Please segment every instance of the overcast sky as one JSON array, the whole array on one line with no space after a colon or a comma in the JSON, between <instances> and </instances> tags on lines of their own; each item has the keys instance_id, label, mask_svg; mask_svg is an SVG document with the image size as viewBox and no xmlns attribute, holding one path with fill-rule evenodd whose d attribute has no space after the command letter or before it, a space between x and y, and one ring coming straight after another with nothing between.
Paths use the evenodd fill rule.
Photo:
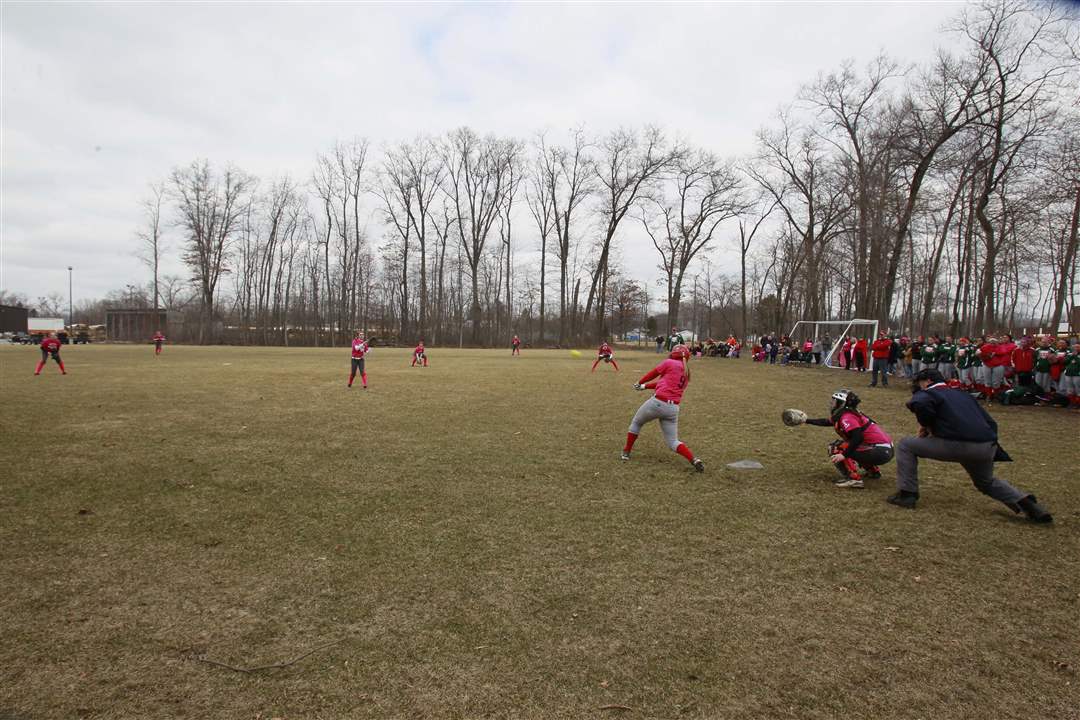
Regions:
<instances>
[{"instance_id":1,"label":"overcast sky","mask_svg":"<svg viewBox=\"0 0 1080 720\"><path fill-rule=\"evenodd\" d=\"M363 135L378 145L461 126L527 138L545 127L557 132L583 123L593 133L650 122L728 156L750 152L755 131L796 95L799 86L850 58L862 65L882 50L904 62L922 61L951 40L939 28L963 6L957 2L916 3L474 4L60 4L2 3L2 139L0 287L35 298L55 291L67 296L67 265L73 265L75 303L150 277L134 256L140 213L138 201L150 183L197 158L233 164L267 179L285 173L307 179L316 154L339 140ZM656 253L639 232L628 232L621 242L623 262L636 278L655 278ZM535 244L533 229L524 227L518 240L524 250ZM172 230L169 237L174 249L182 239ZM168 269L184 273L174 258ZM731 258L716 254L723 267Z\"/></svg>"}]
</instances>

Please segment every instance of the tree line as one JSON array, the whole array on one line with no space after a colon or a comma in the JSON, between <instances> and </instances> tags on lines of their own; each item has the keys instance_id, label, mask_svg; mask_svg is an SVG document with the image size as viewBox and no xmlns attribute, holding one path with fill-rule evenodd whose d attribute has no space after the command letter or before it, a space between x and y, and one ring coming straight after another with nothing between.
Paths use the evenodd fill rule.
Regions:
<instances>
[{"instance_id":1,"label":"tree line","mask_svg":"<svg viewBox=\"0 0 1080 720\"><path fill-rule=\"evenodd\" d=\"M1053 325L1075 306L1080 195L1080 58L1077 10L1068 4L995 0L967 6L943 32L960 41L923 62L907 65L882 55L861 67L850 61L813 79L759 131L749 156L727 159L653 126L504 138L465 127L382 146L361 138L338 142L316 158L310 176L265 179L202 159L174 169L145 198L138 246L154 278L149 287L116 292L110 302L186 310L185 332L193 341L271 344L343 344L356 328L409 343L495 345L517 332L535 345L584 343L645 327L688 326L701 334L781 332L798 319L869 318L897 331L965 333ZM629 276L624 261L628 236L650 240L661 279L654 284ZM158 275L169 239L175 237L189 278ZM717 251L738 256L738 269L718 273Z\"/></svg>"}]
</instances>

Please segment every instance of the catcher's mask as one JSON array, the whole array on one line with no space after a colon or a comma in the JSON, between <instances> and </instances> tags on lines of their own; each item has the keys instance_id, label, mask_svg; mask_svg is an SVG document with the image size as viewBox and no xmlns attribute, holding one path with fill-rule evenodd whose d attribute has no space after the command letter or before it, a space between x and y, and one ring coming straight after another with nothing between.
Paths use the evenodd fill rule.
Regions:
<instances>
[{"instance_id":1,"label":"catcher's mask","mask_svg":"<svg viewBox=\"0 0 1080 720\"><path fill-rule=\"evenodd\" d=\"M688 347L683 344L678 344L672 348L669 354L670 359L683 360L689 359L691 355Z\"/></svg>"},{"instance_id":2,"label":"catcher's mask","mask_svg":"<svg viewBox=\"0 0 1080 720\"><path fill-rule=\"evenodd\" d=\"M847 389L840 389L832 394L831 417L835 421L844 410L855 410L860 402L860 398L851 390Z\"/></svg>"}]
</instances>

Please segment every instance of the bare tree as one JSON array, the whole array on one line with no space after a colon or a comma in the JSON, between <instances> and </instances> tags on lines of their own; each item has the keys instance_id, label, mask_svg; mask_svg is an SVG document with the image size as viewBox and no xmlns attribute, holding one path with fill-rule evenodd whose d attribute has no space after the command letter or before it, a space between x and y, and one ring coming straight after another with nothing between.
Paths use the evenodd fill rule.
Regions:
<instances>
[{"instance_id":1,"label":"bare tree","mask_svg":"<svg viewBox=\"0 0 1080 720\"><path fill-rule=\"evenodd\" d=\"M159 307L160 294L159 289L159 270L162 257L166 249L163 237L162 207L167 197L167 189L164 182L156 182L150 184L150 195L139 202L144 212L143 227L136 233L139 240L139 259L151 269L153 274L153 301L155 309Z\"/></svg>"},{"instance_id":2,"label":"bare tree","mask_svg":"<svg viewBox=\"0 0 1080 720\"><path fill-rule=\"evenodd\" d=\"M520 148L515 141L497 138L491 135L481 138L471 128L464 127L450 133L441 147L447 174L447 192L454 206L455 220L470 270L472 289L471 319L472 323L471 339L474 344L481 344L480 266L488 237L504 203L511 176L511 166Z\"/></svg>"},{"instance_id":3,"label":"bare tree","mask_svg":"<svg viewBox=\"0 0 1080 720\"><path fill-rule=\"evenodd\" d=\"M677 145L669 146L661 129L649 126L639 133L629 130L618 130L608 135L600 145L600 158L592 165L603 198L600 212L604 225L598 250L598 260L592 276L585 312L588 317L595 299L597 311L597 336L604 335L603 319L606 290L603 284L607 276L607 268L613 240L622 220L639 199L650 190L663 173L682 156L682 151Z\"/></svg>"},{"instance_id":4,"label":"bare tree","mask_svg":"<svg viewBox=\"0 0 1080 720\"><path fill-rule=\"evenodd\" d=\"M730 164L721 162L715 155L702 149L682 154L676 162L672 176L658 196L642 202L642 222L661 258L660 268L664 273L667 290L668 323L678 325L683 283L687 269L698 253L707 248L713 240L718 226L726 220L736 217L748 208L741 192L741 178Z\"/></svg>"},{"instance_id":5,"label":"bare tree","mask_svg":"<svg viewBox=\"0 0 1080 720\"><path fill-rule=\"evenodd\" d=\"M181 224L187 235L183 258L191 269L199 291L203 317L198 339L200 343L211 339L218 283L227 269L228 252L246 207L246 200L257 181L241 171L229 166L219 175L212 170L208 161L194 161L189 167L175 169L171 176L172 189L178 201Z\"/></svg>"}]
</instances>

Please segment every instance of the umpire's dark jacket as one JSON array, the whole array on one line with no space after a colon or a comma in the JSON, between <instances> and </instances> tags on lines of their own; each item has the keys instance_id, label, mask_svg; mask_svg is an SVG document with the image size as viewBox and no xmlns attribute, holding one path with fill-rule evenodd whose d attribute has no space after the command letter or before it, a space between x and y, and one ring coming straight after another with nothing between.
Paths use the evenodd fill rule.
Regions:
<instances>
[{"instance_id":1,"label":"umpire's dark jacket","mask_svg":"<svg viewBox=\"0 0 1080 720\"><path fill-rule=\"evenodd\" d=\"M914 393L907 406L915 415L920 425L929 429L935 438L974 443L996 442L998 438L998 426L992 417L966 392L949 388L943 382Z\"/></svg>"}]
</instances>

